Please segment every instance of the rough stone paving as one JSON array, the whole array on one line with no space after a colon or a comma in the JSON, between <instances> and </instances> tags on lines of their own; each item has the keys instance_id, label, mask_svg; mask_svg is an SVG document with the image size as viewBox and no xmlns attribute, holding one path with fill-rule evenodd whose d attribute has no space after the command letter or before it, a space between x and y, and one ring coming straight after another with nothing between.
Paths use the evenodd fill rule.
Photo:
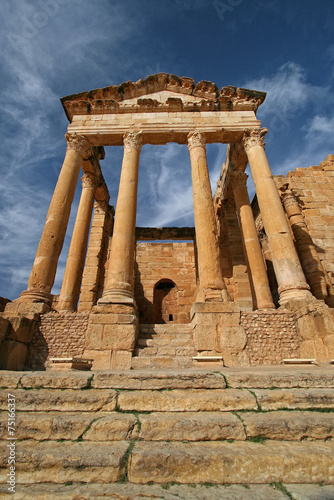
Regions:
<instances>
[{"instance_id":1,"label":"rough stone paving","mask_svg":"<svg viewBox=\"0 0 334 500\"><path fill-rule=\"evenodd\" d=\"M17 491L13 498L143 498L333 498L333 430L334 288L334 155L330 155L318 166L303 166L285 175L273 176L266 156L264 139L267 132L255 115L265 98L264 92L227 86L219 90L215 83L161 73L137 81L67 96L61 99L69 123L66 135L67 149L26 290L12 302L0 297L0 353L2 417L7 417L7 391L14 391L17 404ZM160 145L172 142L186 145L189 151L195 227L136 228L138 175L141 149L147 144ZM81 167L83 172L81 195L59 296L51 293ZM104 146L123 146L123 159L117 200L111 200L100 165L105 156ZM211 189L205 144L228 143L226 157L213 195ZM6 418L1 420L2 460L1 492L6 492L7 454ZM246 168L249 163L256 194L251 203L248 194ZM67 369L75 366L88 369L87 373ZM302 364L294 369L282 364L287 362Z\"/></svg>"}]
</instances>

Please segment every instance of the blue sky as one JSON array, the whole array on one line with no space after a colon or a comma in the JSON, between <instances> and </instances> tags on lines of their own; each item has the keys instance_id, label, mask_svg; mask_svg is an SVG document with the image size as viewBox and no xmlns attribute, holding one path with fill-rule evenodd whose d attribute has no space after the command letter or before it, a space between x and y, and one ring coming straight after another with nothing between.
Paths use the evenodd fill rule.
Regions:
<instances>
[{"instance_id":1,"label":"blue sky","mask_svg":"<svg viewBox=\"0 0 334 500\"><path fill-rule=\"evenodd\" d=\"M230 85L264 91L269 93L257 116L269 130L266 151L273 173L282 174L299 167L319 164L328 154L333 153L334 119L333 111L334 51L333 21L334 13L334 0L22 0L0 0L1 11L0 52L1 111L0 120L0 296L15 299L26 287L49 204L66 149L64 136L68 124L59 99L63 96L140 78L159 72L191 77L196 81L210 80L220 87ZM137 225L160 226L193 225L192 198L189 157L185 146L170 144L166 146L144 146L141 154ZM122 147L108 148L101 165L111 196L111 204L116 205L118 182L122 157ZM214 190L225 155L226 146L208 145L207 150L211 181ZM59 292L80 192L78 188L72 209L69 227L59 264L54 293ZM249 188L251 195L253 191L250 179Z\"/></svg>"}]
</instances>

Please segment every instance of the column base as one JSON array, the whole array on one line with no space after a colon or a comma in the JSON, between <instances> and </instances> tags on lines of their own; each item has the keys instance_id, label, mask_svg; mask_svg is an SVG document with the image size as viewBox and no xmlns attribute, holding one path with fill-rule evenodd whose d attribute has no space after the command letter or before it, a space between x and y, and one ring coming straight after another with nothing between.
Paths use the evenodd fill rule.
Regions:
<instances>
[{"instance_id":1,"label":"column base","mask_svg":"<svg viewBox=\"0 0 334 500\"><path fill-rule=\"evenodd\" d=\"M191 310L191 322L194 333L195 346L199 356L216 356L221 355L225 366L250 366L249 358L245 350L247 340L245 331L240 324L241 311L237 303L231 302L226 303L218 302L195 302Z\"/></svg>"},{"instance_id":2,"label":"column base","mask_svg":"<svg viewBox=\"0 0 334 500\"><path fill-rule=\"evenodd\" d=\"M134 295L131 289L126 289L131 287L128 284L128 287L113 288L113 289L105 291L102 296L98 301L98 305L113 304L131 304L135 305Z\"/></svg>"},{"instance_id":3,"label":"column base","mask_svg":"<svg viewBox=\"0 0 334 500\"><path fill-rule=\"evenodd\" d=\"M287 304L292 301L294 302L300 300L305 301L309 301L316 300L311 293L309 285L306 283L302 283L298 285L286 285L278 287L278 292L280 297L279 300L279 304L282 306Z\"/></svg>"},{"instance_id":4,"label":"column base","mask_svg":"<svg viewBox=\"0 0 334 500\"><path fill-rule=\"evenodd\" d=\"M17 301L21 302L38 303L43 303L48 305L51 306L52 300L52 295L51 293L31 289L33 290L27 290L22 292L17 300Z\"/></svg>"},{"instance_id":5,"label":"column base","mask_svg":"<svg viewBox=\"0 0 334 500\"><path fill-rule=\"evenodd\" d=\"M100 303L92 309L89 319L88 327L86 335L84 357L89 357L93 358L93 369L129 369L131 366L131 359L138 335L138 316L137 309L135 304L125 304Z\"/></svg>"}]
</instances>

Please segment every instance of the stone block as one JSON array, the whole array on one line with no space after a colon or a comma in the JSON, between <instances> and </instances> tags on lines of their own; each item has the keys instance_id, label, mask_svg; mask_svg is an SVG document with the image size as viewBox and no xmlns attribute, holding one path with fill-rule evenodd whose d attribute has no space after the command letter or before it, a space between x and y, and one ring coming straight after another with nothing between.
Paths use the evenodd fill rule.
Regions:
<instances>
[{"instance_id":1,"label":"stone block","mask_svg":"<svg viewBox=\"0 0 334 500\"><path fill-rule=\"evenodd\" d=\"M111 369L111 362L112 350L108 349L103 350L91 349L85 349L84 353L84 357L91 359L93 359L92 370L106 370Z\"/></svg>"},{"instance_id":2,"label":"stone block","mask_svg":"<svg viewBox=\"0 0 334 500\"><path fill-rule=\"evenodd\" d=\"M28 344L31 342L33 335L36 323L36 321L20 315L14 316L7 316L7 318L11 324L11 328L7 335L7 339L14 340Z\"/></svg>"},{"instance_id":3,"label":"stone block","mask_svg":"<svg viewBox=\"0 0 334 500\"><path fill-rule=\"evenodd\" d=\"M84 389L88 388L92 377L92 373L84 373L74 372L68 373L34 372L30 373L24 372L20 379L20 386L27 388L41 388L39 387L54 389Z\"/></svg>"},{"instance_id":4,"label":"stone block","mask_svg":"<svg viewBox=\"0 0 334 500\"><path fill-rule=\"evenodd\" d=\"M247 409L252 410L257 409L257 404L255 398L249 391L231 389L227 390L214 389L216 390L194 389L185 390L178 389L169 391L153 391L149 390L141 391L132 391L122 392L119 396L119 406L121 410L128 411L166 411L170 412L181 411L189 411L193 412L200 411L236 411L239 409Z\"/></svg>"},{"instance_id":5,"label":"stone block","mask_svg":"<svg viewBox=\"0 0 334 500\"><path fill-rule=\"evenodd\" d=\"M78 482L97 482L112 483L118 481L124 472L125 464L123 459L129 443L124 441L114 442L108 449L108 453L102 443L83 442L71 443L70 447L65 448L64 443L50 442L37 442L27 440L18 446L16 452L17 483L40 483L51 482L55 483ZM5 457L7 441L2 446L1 451Z\"/></svg>"},{"instance_id":6,"label":"stone block","mask_svg":"<svg viewBox=\"0 0 334 500\"><path fill-rule=\"evenodd\" d=\"M326 440L334 437L334 422L332 413L296 411L297 412L273 411L275 412L255 413L242 413L241 417L246 429L247 437L252 437L261 436L267 439L272 439L286 441L299 441L303 439L315 439Z\"/></svg>"},{"instance_id":7,"label":"stone block","mask_svg":"<svg viewBox=\"0 0 334 500\"><path fill-rule=\"evenodd\" d=\"M209 350L216 350L218 347L217 336L216 325L208 325L196 324L194 331L194 335L195 347L198 351Z\"/></svg>"},{"instance_id":8,"label":"stone block","mask_svg":"<svg viewBox=\"0 0 334 500\"><path fill-rule=\"evenodd\" d=\"M334 408L334 393L333 389L314 389L295 389L255 390L254 392L259 404L263 410L294 409L306 410L307 409L315 409Z\"/></svg>"},{"instance_id":9,"label":"stone block","mask_svg":"<svg viewBox=\"0 0 334 500\"><path fill-rule=\"evenodd\" d=\"M102 343L103 325L99 324L94 324L90 323L89 322L85 340L86 349L96 349L101 347Z\"/></svg>"},{"instance_id":10,"label":"stone block","mask_svg":"<svg viewBox=\"0 0 334 500\"><path fill-rule=\"evenodd\" d=\"M196 412L192 413L186 412L180 413L152 413L148 415L140 415L141 428L139 438L145 441L211 441L228 439L245 440L246 436L242 423L235 415L209 412Z\"/></svg>"},{"instance_id":11,"label":"stone block","mask_svg":"<svg viewBox=\"0 0 334 500\"><path fill-rule=\"evenodd\" d=\"M137 329L136 325L122 325L114 324L112 325L104 325L102 338L100 342L99 347L101 349L124 350L131 351L134 349L137 336Z\"/></svg>"},{"instance_id":12,"label":"stone block","mask_svg":"<svg viewBox=\"0 0 334 500\"><path fill-rule=\"evenodd\" d=\"M218 345L221 352L223 352L226 350L230 351L231 354L236 354L242 351L246 347L247 337L244 328L241 326L233 326L225 327L225 326L220 328L220 332L218 329L218 337L219 341Z\"/></svg>"},{"instance_id":13,"label":"stone block","mask_svg":"<svg viewBox=\"0 0 334 500\"><path fill-rule=\"evenodd\" d=\"M115 410L116 402L116 392L112 390L85 390L81 391L69 389L67 390L52 389L43 391L41 390L31 390L15 389L16 400L19 404L20 411L40 411L38 412L46 411L77 412L100 411L111 411ZM7 398L7 394L3 390L0 394L0 410L7 410L8 406Z\"/></svg>"},{"instance_id":14,"label":"stone block","mask_svg":"<svg viewBox=\"0 0 334 500\"><path fill-rule=\"evenodd\" d=\"M190 389L194 388L217 389L225 389L226 385L224 377L218 373L210 372L182 371L174 370L170 372L159 371L155 370L154 372L149 372L145 371L141 372L132 371L126 372L102 372L95 374L92 383L92 388L137 389L154 389L158 390L165 389Z\"/></svg>"},{"instance_id":15,"label":"stone block","mask_svg":"<svg viewBox=\"0 0 334 500\"><path fill-rule=\"evenodd\" d=\"M132 352L132 351L119 350L115 350L112 352L111 363L111 369L114 370L127 370L131 368Z\"/></svg>"},{"instance_id":16,"label":"stone block","mask_svg":"<svg viewBox=\"0 0 334 500\"><path fill-rule=\"evenodd\" d=\"M204 482L221 483L261 483L282 482L301 483L299 482L317 483L321 482L328 483L334 481L333 470L333 461L334 445L330 443L309 442L293 443L278 443L272 440L262 444L239 441L232 443L221 442L191 443L164 443L138 442L133 450L129 470L129 480L134 483L143 484L153 481L157 483L165 483L171 481L175 481L183 483L200 483Z\"/></svg>"},{"instance_id":17,"label":"stone block","mask_svg":"<svg viewBox=\"0 0 334 500\"><path fill-rule=\"evenodd\" d=\"M8 319L4 318L1 314L0 319L0 345L2 341L8 335L10 331L11 325Z\"/></svg>"},{"instance_id":18,"label":"stone block","mask_svg":"<svg viewBox=\"0 0 334 500\"><path fill-rule=\"evenodd\" d=\"M3 340L0 346L0 369L5 370L21 370L25 368L25 364L28 350L27 345L21 342L18 342L14 340Z\"/></svg>"},{"instance_id":19,"label":"stone block","mask_svg":"<svg viewBox=\"0 0 334 500\"><path fill-rule=\"evenodd\" d=\"M137 420L135 416L130 414L112 413L108 415L99 413L97 413L95 419L91 419L91 424L86 433L84 433L83 438L86 441L117 441L133 439L137 437Z\"/></svg>"},{"instance_id":20,"label":"stone block","mask_svg":"<svg viewBox=\"0 0 334 500\"><path fill-rule=\"evenodd\" d=\"M324 370L314 367L305 368L301 367L290 368L281 366L282 367L275 367L262 369L261 367L257 369L254 367L244 370L230 370L221 370L227 381L229 387L234 388L261 388L265 389L278 388L331 388L333 385L333 374L331 370Z\"/></svg>"}]
</instances>

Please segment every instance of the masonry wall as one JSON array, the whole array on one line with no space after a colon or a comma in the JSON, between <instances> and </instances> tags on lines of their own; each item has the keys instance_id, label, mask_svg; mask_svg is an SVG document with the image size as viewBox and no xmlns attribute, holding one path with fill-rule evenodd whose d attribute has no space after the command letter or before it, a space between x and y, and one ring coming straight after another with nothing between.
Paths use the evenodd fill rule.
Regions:
<instances>
[{"instance_id":1,"label":"masonry wall","mask_svg":"<svg viewBox=\"0 0 334 500\"><path fill-rule=\"evenodd\" d=\"M308 228L321 260L331 279L334 284L334 155L330 155L318 166L312 166L308 168L298 168L288 173L285 181L289 183L289 187L297 195ZM281 183L281 177L279 179Z\"/></svg>"},{"instance_id":2,"label":"masonry wall","mask_svg":"<svg viewBox=\"0 0 334 500\"><path fill-rule=\"evenodd\" d=\"M47 368L49 358L56 357L65 357L80 356L84 353L85 338L85 334L88 324L88 314L81 313L63 313L52 312L41 315L36 326L32 341L29 347L28 362L28 366L33 369L42 369Z\"/></svg>"},{"instance_id":3,"label":"masonry wall","mask_svg":"<svg viewBox=\"0 0 334 500\"><path fill-rule=\"evenodd\" d=\"M153 302L155 285L162 279L174 281L178 292L178 312L177 317L173 316L173 323L188 323L190 320L190 309L195 300L196 294L196 281L195 254L194 243L156 243L138 242L136 246L135 285L135 297L139 312L139 319L140 323L153 323L154 319L154 306Z\"/></svg>"},{"instance_id":4,"label":"masonry wall","mask_svg":"<svg viewBox=\"0 0 334 500\"><path fill-rule=\"evenodd\" d=\"M297 323L295 314L287 311L271 310L265 311L241 312L241 324L245 331L247 339L245 350L249 358L250 366L261 365L279 364L283 359L300 358L300 340L297 329Z\"/></svg>"}]
</instances>

